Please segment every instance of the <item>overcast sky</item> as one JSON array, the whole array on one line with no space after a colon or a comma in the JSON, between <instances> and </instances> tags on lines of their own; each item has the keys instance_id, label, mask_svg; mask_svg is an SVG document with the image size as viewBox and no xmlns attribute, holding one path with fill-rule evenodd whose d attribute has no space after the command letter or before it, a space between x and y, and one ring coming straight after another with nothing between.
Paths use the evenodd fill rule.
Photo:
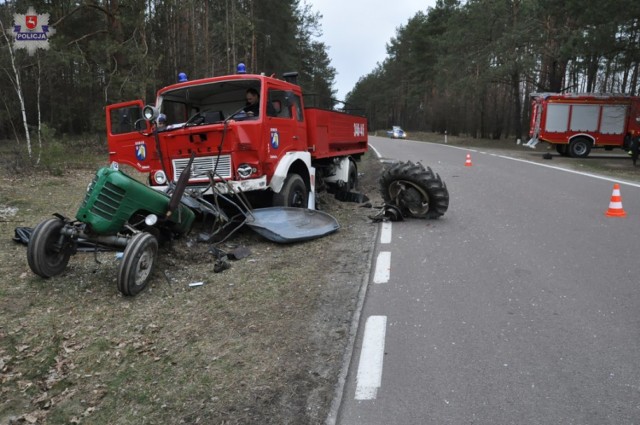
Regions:
<instances>
[{"instance_id":1,"label":"overcast sky","mask_svg":"<svg viewBox=\"0 0 640 425\"><path fill-rule=\"evenodd\" d=\"M435 7L435 0L305 0L313 9L323 16L321 22L323 34L320 39L329 47L328 52L332 65L337 71L336 79L337 99L343 100L359 79L373 70L377 63L382 63L386 57L386 46L392 37L395 37L397 28L403 25L420 10L426 13L427 7Z\"/></svg>"}]
</instances>

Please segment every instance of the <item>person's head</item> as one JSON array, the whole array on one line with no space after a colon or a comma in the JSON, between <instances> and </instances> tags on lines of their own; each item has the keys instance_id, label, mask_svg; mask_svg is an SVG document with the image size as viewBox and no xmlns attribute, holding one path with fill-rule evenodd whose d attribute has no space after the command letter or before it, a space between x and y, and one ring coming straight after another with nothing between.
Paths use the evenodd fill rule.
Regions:
<instances>
[{"instance_id":1,"label":"person's head","mask_svg":"<svg viewBox=\"0 0 640 425\"><path fill-rule=\"evenodd\" d=\"M257 90L253 88L250 88L246 90L246 98L247 104L254 105L252 104L257 104L259 100L259 94Z\"/></svg>"},{"instance_id":2,"label":"person's head","mask_svg":"<svg viewBox=\"0 0 640 425\"><path fill-rule=\"evenodd\" d=\"M167 122L166 115L161 113L158 117L157 120L158 125L159 127L163 127L165 126Z\"/></svg>"}]
</instances>

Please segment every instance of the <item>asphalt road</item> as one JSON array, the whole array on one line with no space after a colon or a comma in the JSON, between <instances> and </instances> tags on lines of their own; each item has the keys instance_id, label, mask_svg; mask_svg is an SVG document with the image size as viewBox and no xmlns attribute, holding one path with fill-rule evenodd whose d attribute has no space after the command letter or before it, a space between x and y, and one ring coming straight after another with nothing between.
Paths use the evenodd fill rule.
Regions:
<instances>
[{"instance_id":1,"label":"asphalt road","mask_svg":"<svg viewBox=\"0 0 640 425\"><path fill-rule=\"evenodd\" d=\"M627 218L606 217L616 179L599 178L481 152L440 145L371 137L370 144L385 158L420 161L441 175L451 193L449 211L438 220L408 220L385 227L378 243L337 422L341 424L640 424L640 227L640 184L621 183L622 205ZM464 167L466 153L470 153L473 166Z\"/></svg>"}]
</instances>

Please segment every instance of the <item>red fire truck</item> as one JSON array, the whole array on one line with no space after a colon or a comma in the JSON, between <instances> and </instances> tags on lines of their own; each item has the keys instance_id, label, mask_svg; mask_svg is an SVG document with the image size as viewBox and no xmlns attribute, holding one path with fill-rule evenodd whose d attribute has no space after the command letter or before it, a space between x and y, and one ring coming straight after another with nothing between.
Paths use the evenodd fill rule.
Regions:
<instances>
[{"instance_id":1,"label":"red fire truck","mask_svg":"<svg viewBox=\"0 0 640 425\"><path fill-rule=\"evenodd\" d=\"M293 206L315 208L315 188L350 190L355 186L357 175L356 161L368 150L367 118L340 112L304 106L301 88L295 81L297 74L288 72L282 79L263 75L239 73L230 75L181 82L159 89L154 106L146 106L139 100L110 105L106 109L107 134L110 161L129 165L142 172L148 173L150 187L165 191L170 181L177 181L194 152L195 157L191 166L189 186L207 188L212 172L218 193L261 194L260 198L275 206ZM259 112L255 114L245 112L247 92L259 93Z\"/></svg>"},{"instance_id":2,"label":"red fire truck","mask_svg":"<svg viewBox=\"0 0 640 425\"><path fill-rule=\"evenodd\" d=\"M530 139L524 146L534 147L540 140L555 145L557 152L565 156L582 158L588 156L592 148L604 148L608 150L618 147L629 151L640 136L640 97L623 95L590 93L580 94L531 93L531 102Z\"/></svg>"}]
</instances>

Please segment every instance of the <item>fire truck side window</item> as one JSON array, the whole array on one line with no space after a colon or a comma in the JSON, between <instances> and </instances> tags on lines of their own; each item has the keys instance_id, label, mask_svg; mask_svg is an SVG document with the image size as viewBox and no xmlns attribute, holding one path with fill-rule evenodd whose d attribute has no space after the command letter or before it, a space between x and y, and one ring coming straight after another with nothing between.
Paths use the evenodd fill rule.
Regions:
<instances>
[{"instance_id":1,"label":"fire truck side window","mask_svg":"<svg viewBox=\"0 0 640 425\"><path fill-rule=\"evenodd\" d=\"M291 116L288 98L288 92L281 90L269 89L268 93L267 108L267 115L273 117L281 118L285 118L289 119Z\"/></svg>"},{"instance_id":2,"label":"fire truck side window","mask_svg":"<svg viewBox=\"0 0 640 425\"><path fill-rule=\"evenodd\" d=\"M296 95L297 94L292 94L291 98L292 102L292 106L295 107L297 120L300 122L304 122L304 117L302 109L302 104L300 96Z\"/></svg>"},{"instance_id":3,"label":"fire truck side window","mask_svg":"<svg viewBox=\"0 0 640 425\"><path fill-rule=\"evenodd\" d=\"M136 121L142 117L141 109L137 106L131 106L110 110L111 132L113 134L122 134L137 131L134 126Z\"/></svg>"},{"instance_id":4,"label":"fire truck side window","mask_svg":"<svg viewBox=\"0 0 640 425\"><path fill-rule=\"evenodd\" d=\"M304 121L304 116L302 110L301 97L290 91L279 90L273 89L269 89L268 94L268 115L280 118L284 118L291 119L295 115L296 119L301 122Z\"/></svg>"}]
</instances>

